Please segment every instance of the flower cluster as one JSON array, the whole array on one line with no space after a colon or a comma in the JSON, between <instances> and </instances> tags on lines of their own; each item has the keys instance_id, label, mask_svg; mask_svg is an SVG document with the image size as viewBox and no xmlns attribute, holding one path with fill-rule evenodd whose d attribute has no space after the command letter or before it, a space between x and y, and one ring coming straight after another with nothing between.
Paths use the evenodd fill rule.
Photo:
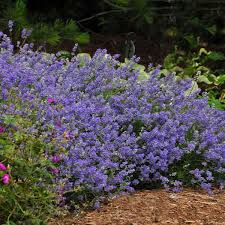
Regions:
<instances>
[{"instance_id":1,"label":"flower cluster","mask_svg":"<svg viewBox=\"0 0 225 225\"><path fill-rule=\"evenodd\" d=\"M207 97L199 98L198 91L194 92L190 91L192 87L192 80L176 80L173 75L161 76L159 68L148 73L149 79L139 80L140 71L134 68L139 59L135 58L125 64L121 65L116 56L109 56L105 50L97 50L92 58L75 56L70 60L58 60L56 55L33 51L26 43L17 54L13 53L11 41L6 35L2 35L0 58L0 83L1 97L5 104L0 104L1 117L13 114L32 119L36 122L28 129L30 133L41 136L46 142L55 143L56 155L52 158L53 162L61 162L58 174L59 183L64 183L64 191L79 190L95 193L95 196L122 191L131 191L134 187L149 183L159 183L167 187L172 186L177 190L183 185L197 184L208 190L212 184L219 185L224 183L225 157L225 113L208 106ZM58 148L63 148L65 151L60 160L56 157ZM11 102L10 106L5 102Z\"/></svg>"},{"instance_id":2,"label":"flower cluster","mask_svg":"<svg viewBox=\"0 0 225 225\"><path fill-rule=\"evenodd\" d=\"M5 173L7 171L7 167L1 162L0 163L0 174L2 170L4 173L2 176L1 180L4 185L7 185L9 183L10 179L10 178L9 174ZM5 132L5 128L1 126L0 127L0 134Z\"/></svg>"},{"instance_id":3,"label":"flower cluster","mask_svg":"<svg viewBox=\"0 0 225 225\"><path fill-rule=\"evenodd\" d=\"M9 184L10 179L10 175L6 173L4 173L1 179L2 183L5 185ZM7 170L7 168L4 164L0 162L0 171L2 171L6 172Z\"/></svg>"}]
</instances>

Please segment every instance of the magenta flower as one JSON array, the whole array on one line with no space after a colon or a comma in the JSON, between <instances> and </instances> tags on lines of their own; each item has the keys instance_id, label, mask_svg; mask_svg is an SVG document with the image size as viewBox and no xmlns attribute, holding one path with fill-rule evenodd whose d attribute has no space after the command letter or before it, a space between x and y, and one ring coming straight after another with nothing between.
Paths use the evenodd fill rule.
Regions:
<instances>
[{"instance_id":1,"label":"magenta flower","mask_svg":"<svg viewBox=\"0 0 225 225\"><path fill-rule=\"evenodd\" d=\"M55 99L50 97L50 98L47 99L48 103L51 103L49 104L54 103L56 102Z\"/></svg>"},{"instance_id":2,"label":"magenta flower","mask_svg":"<svg viewBox=\"0 0 225 225\"><path fill-rule=\"evenodd\" d=\"M4 174L2 177L2 181L4 185L7 185L9 183L10 179L10 178L9 174Z\"/></svg>"},{"instance_id":3,"label":"magenta flower","mask_svg":"<svg viewBox=\"0 0 225 225\"><path fill-rule=\"evenodd\" d=\"M4 132L5 130L5 128L0 126L0 134Z\"/></svg>"},{"instance_id":4,"label":"magenta flower","mask_svg":"<svg viewBox=\"0 0 225 225\"><path fill-rule=\"evenodd\" d=\"M60 157L56 155L55 154L52 158L52 162L55 163L56 163L60 162Z\"/></svg>"},{"instance_id":5,"label":"magenta flower","mask_svg":"<svg viewBox=\"0 0 225 225\"><path fill-rule=\"evenodd\" d=\"M59 173L59 169L53 168L51 168L51 170L52 174L56 174L55 175Z\"/></svg>"},{"instance_id":6,"label":"magenta flower","mask_svg":"<svg viewBox=\"0 0 225 225\"><path fill-rule=\"evenodd\" d=\"M2 163L0 163L0 171L4 171L7 170L6 166Z\"/></svg>"}]
</instances>

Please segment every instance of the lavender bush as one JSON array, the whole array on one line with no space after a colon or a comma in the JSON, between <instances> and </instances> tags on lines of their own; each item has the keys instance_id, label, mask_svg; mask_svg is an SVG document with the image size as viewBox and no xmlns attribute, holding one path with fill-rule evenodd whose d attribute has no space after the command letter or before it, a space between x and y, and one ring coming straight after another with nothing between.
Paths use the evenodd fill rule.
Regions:
<instances>
[{"instance_id":1,"label":"lavender bush","mask_svg":"<svg viewBox=\"0 0 225 225\"><path fill-rule=\"evenodd\" d=\"M150 72L145 71L146 79L140 79L140 72L135 68L139 58L134 58L125 64L121 65L116 56L109 56L105 50L97 50L93 57L74 55L72 59L58 59L57 55L40 52L32 50L33 46L26 44L17 47L17 53L10 40L6 35L1 33L0 71L1 109L1 118L10 115L19 116L29 119L33 123L25 130L32 135L39 137L46 143L54 144L54 152L61 158L57 179L58 191L64 195L66 201L89 202L93 203L105 196L133 190L136 187L142 187L146 185L157 184L179 191L182 186L197 185L211 192L213 186L218 186L222 188L225 180L224 172L225 166L225 112L209 107L207 103L207 95L203 98L198 97L199 90L192 91L192 80L176 80L173 74L165 77L160 75L160 67Z\"/></svg>"}]
</instances>

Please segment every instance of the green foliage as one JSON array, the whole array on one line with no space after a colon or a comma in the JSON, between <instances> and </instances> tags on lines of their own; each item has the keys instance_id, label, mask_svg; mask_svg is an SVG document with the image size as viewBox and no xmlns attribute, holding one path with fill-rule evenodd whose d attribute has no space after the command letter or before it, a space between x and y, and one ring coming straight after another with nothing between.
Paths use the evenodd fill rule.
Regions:
<instances>
[{"instance_id":1,"label":"green foliage","mask_svg":"<svg viewBox=\"0 0 225 225\"><path fill-rule=\"evenodd\" d=\"M141 26L148 24L152 24L153 22L153 13L150 2L149 1L143 0L134 0L130 2L131 6L134 10L134 12L135 16L131 20L136 22L136 26Z\"/></svg>"},{"instance_id":2,"label":"green foliage","mask_svg":"<svg viewBox=\"0 0 225 225\"><path fill-rule=\"evenodd\" d=\"M186 40L190 48L193 49L198 47L199 43L197 38L195 38L193 34L189 34L184 36L184 40Z\"/></svg>"},{"instance_id":3,"label":"green foliage","mask_svg":"<svg viewBox=\"0 0 225 225\"><path fill-rule=\"evenodd\" d=\"M80 34L74 37L74 41L81 44L85 44L89 43L90 39L89 34L87 33L80 33Z\"/></svg>"},{"instance_id":4,"label":"green foliage","mask_svg":"<svg viewBox=\"0 0 225 225\"><path fill-rule=\"evenodd\" d=\"M225 59L225 57L223 53L221 52L216 52L212 51L214 52L209 52L207 55L207 56L209 60L218 61L224 61Z\"/></svg>"},{"instance_id":5,"label":"green foliage","mask_svg":"<svg viewBox=\"0 0 225 225\"><path fill-rule=\"evenodd\" d=\"M86 44L90 41L89 38L89 34L80 32L78 27L75 21L71 20L67 21L65 24L60 20L58 18L52 26L48 24L44 23L38 23L33 27L33 31L31 35L31 40L33 41L37 41L41 43L47 43L51 45L55 45L59 44L62 40L68 40L81 44Z\"/></svg>"},{"instance_id":6,"label":"green foliage","mask_svg":"<svg viewBox=\"0 0 225 225\"><path fill-rule=\"evenodd\" d=\"M39 23L38 25L37 23L32 32L31 39L32 41L36 41L40 43L47 43L51 45L55 45L60 43L61 39L60 35L59 34L54 28L49 26L50 25L44 24Z\"/></svg>"},{"instance_id":7,"label":"green foliage","mask_svg":"<svg viewBox=\"0 0 225 225\"><path fill-rule=\"evenodd\" d=\"M113 3L120 6L128 6L129 4L129 0L113 0Z\"/></svg>"},{"instance_id":8,"label":"green foliage","mask_svg":"<svg viewBox=\"0 0 225 225\"><path fill-rule=\"evenodd\" d=\"M108 12L112 12L99 17L100 23L99 21L99 25L103 31L112 32L130 32L131 30L135 32L141 32L145 33L146 31L146 26L153 24L154 13L152 9L152 6L151 1L147 0L104 0L102 6L102 11L108 9Z\"/></svg>"},{"instance_id":9,"label":"green foliage","mask_svg":"<svg viewBox=\"0 0 225 225\"><path fill-rule=\"evenodd\" d=\"M79 29L76 23L74 22L76 21L71 20L67 21L66 25L65 23L64 25L63 22L59 20L56 20L55 23L55 29L56 29L61 32L65 40L66 39L74 41L78 32L79 32Z\"/></svg>"},{"instance_id":10,"label":"green foliage","mask_svg":"<svg viewBox=\"0 0 225 225\"><path fill-rule=\"evenodd\" d=\"M3 17L9 19L13 19L20 22L22 27L27 27L30 23L32 26L37 23L50 23L49 29L53 26L54 22L58 19L65 22L68 18L77 21L82 21L78 24L97 32L102 31L124 33L133 31L156 41L163 41L166 37L191 48L195 48L198 42L217 43L217 37L224 40L224 22L217 22L218 18L223 21L224 19L224 2L215 3L217 10L207 6L207 0L204 4L196 0L192 5L187 1L179 2L181 1L163 1L141 0L106 0L98 1L96 0L88 1L88 8L87 1L73 1L69 0L52 2L50 1L41 1L17 0L18 5L14 7L13 0L9 0L8 9L6 10L8 15ZM84 42L81 34L81 43L89 41L86 37ZM55 43L56 35L53 33L53 43ZM71 35L68 40L74 40L73 35ZM33 8L29 6L33 4ZM3 4L6 8L6 3Z\"/></svg>"},{"instance_id":11,"label":"green foliage","mask_svg":"<svg viewBox=\"0 0 225 225\"><path fill-rule=\"evenodd\" d=\"M170 15L175 17L174 18L176 22L170 24L170 23L165 22L165 24L161 24L160 28L155 28L161 30L162 30L164 38L168 39L186 51L195 51L199 49L199 47L207 48L211 48L215 43L218 47L223 45L223 41L225 37L223 31L225 25L223 16L220 17L213 12L209 15L202 15L199 9L204 6L199 6L197 14L194 5L183 9L184 10L180 16L175 12ZM210 11L210 7L204 10Z\"/></svg>"},{"instance_id":12,"label":"green foliage","mask_svg":"<svg viewBox=\"0 0 225 225\"><path fill-rule=\"evenodd\" d=\"M8 5L8 7L4 10L3 15L3 17L1 21L2 22L1 25L4 26L8 23L8 20L12 20L15 21L18 28L18 30L20 30L25 27L28 27L29 25L29 23L27 19L27 14L26 5L24 0L17 0L15 4L12 3Z\"/></svg>"},{"instance_id":13,"label":"green foliage","mask_svg":"<svg viewBox=\"0 0 225 225\"><path fill-rule=\"evenodd\" d=\"M198 52L190 53L186 53L183 51L179 51L176 46L174 53L168 54L164 61L164 67L169 71L176 72L176 75L183 78L190 77L194 78L197 82L200 87L205 91L209 92L209 103L220 109L225 109L225 71L222 66L225 62L225 55L221 52L212 51L208 51L202 47ZM223 69L217 69L221 67Z\"/></svg>"},{"instance_id":14,"label":"green foliage","mask_svg":"<svg viewBox=\"0 0 225 225\"><path fill-rule=\"evenodd\" d=\"M41 139L26 132L26 127L30 125L30 121L19 116L11 116L5 115L2 119L5 132L0 133L0 162L4 163L7 167L7 171L0 171L0 177L5 173L10 174L10 180L9 184L4 185L0 181L0 221L4 222L8 225L28 224L33 225L40 224L44 225L46 220L56 209L56 196L54 193L53 177L49 170L50 168L54 168L53 163L46 157L46 151L51 152L52 148L51 144L45 144Z\"/></svg>"},{"instance_id":15,"label":"green foliage","mask_svg":"<svg viewBox=\"0 0 225 225\"><path fill-rule=\"evenodd\" d=\"M55 45L59 44L63 40L69 40L78 43L82 45L87 43L90 41L88 33L81 32L75 21L71 19L65 22L62 21L64 20L56 19L52 25L52 23L40 22L32 23L28 16L26 2L23 0L17 0L15 4L10 4L6 10L3 16L2 24L6 25L8 20L12 20L16 23L14 29L16 29L16 39L19 40L20 33L23 28L32 29L32 34L31 32L30 40L43 44L44 43L51 45Z\"/></svg>"},{"instance_id":16,"label":"green foliage","mask_svg":"<svg viewBox=\"0 0 225 225\"><path fill-rule=\"evenodd\" d=\"M170 166L169 171L169 172L171 175L171 178L175 180L181 180L185 181L183 183L184 186L190 186L194 185L191 183L193 177L190 173L190 170L192 170L196 168L203 168L202 163L204 160L204 158L203 153L199 154L193 151L189 151L191 152L185 154L178 162ZM173 174L175 174L175 176L172 175Z\"/></svg>"}]
</instances>

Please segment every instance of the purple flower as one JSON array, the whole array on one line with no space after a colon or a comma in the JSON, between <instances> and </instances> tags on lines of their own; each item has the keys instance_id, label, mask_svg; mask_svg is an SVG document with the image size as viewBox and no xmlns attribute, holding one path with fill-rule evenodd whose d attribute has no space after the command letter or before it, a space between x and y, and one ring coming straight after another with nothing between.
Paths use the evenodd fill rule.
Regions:
<instances>
[{"instance_id":1,"label":"purple flower","mask_svg":"<svg viewBox=\"0 0 225 225\"><path fill-rule=\"evenodd\" d=\"M57 175L59 173L59 169L55 168L51 168L50 170L52 174Z\"/></svg>"},{"instance_id":2,"label":"purple flower","mask_svg":"<svg viewBox=\"0 0 225 225\"><path fill-rule=\"evenodd\" d=\"M32 31L33 30L29 29L23 28L21 32L21 38L25 39L26 38L30 36Z\"/></svg>"},{"instance_id":3,"label":"purple flower","mask_svg":"<svg viewBox=\"0 0 225 225\"><path fill-rule=\"evenodd\" d=\"M53 174L57 174L57 182L65 185L63 190L68 191L76 189L93 192L94 196L109 195L118 191L123 192L131 191L136 185L159 183L167 188L173 186L175 191L179 190L183 184L191 183L186 178L193 179L193 185L217 184L224 181L223 174L225 170L225 113L209 107L207 97L199 98L199 90L191 94L192 81L188 79L177 81L173 75L160 76L160 67L149 73L148 79L142 81L138 80L140 75L135 66L138 58L134 58L123 66L116 58L108 55L106 50L97 50L92 58L86 57L82 58L74 56L71 60L58 60L56 54L47 54L30 48L30 44L25 44L15 55L10 38L3 34L0 43L0 48L5 50L0 52L0 90L1 98L7 102L20 102L19 105L0 104L0 123L7 116L18 116L30 119L31 125L26 130L32 134L39 136L45 142L53 146L55 154L51 159L55 163L60 162L59 168L50 170ZM65 155L60 154L61 150L65 150ZM217 177L221 177L221 181L217 181ZM23 36L27 35L24 29Z\"/></svg>"},{"instance_id":4,"label":"purple flower","mask_svg":"<svg viewBox=\"0 0 225 225\"><path fill-rule=\"evenodd\" d=\"M93 209L99 209L100 207L100 203L101 202L97 201L93 204Z\"/></svg>"},{"instance_id":5,"label":"purple flower","mask_svg":"<svg viewBox=\"0 0 225 225\"><path fill-rule=\"evenodd\" d=\"M0 127L0 134L5 132L5 128L1 126Z\"/></svg>"},{"instance_id":6,"label":"purple flower","mask_svg":"<svg viewBox=\"0 0 225 225\"><path fill-rule=\"evenodd\" d=\"M6 166L2 163L0 161L0 170L3 171L7 170Z\"/></svg>"},{"instance_id":7,"label":"purple flower","mask_svg":"<svg viewBox=\"0 0 225 225\"><path fill-rule=\"evenodd\" d=\"M59 119L55 124L56 127L61 128L62 127L62 123Z\"/></svg>"},{"instance_id":8,"label":"purple flower","mask_svg":"<svg viewBox=\"0 0 225 225\"><path fill-rule=\"evenodd\" d=\"M55 99L50 97L50 98L47 99L48 103L51 103L49 104L54 103L56 102Z\"/></svg>"},{"instance_id":9,"label":"purple flower","mask_svg":"<svg viewBox=\"0 0 225 225\"><path fill-rule=\"evenodd\" d=\"M207 170L206 173L206 179L209 181L213 181L214 179L213 174L212 176L212 172Z\"/></svg>"},{"instance_id":10,"label":"purple flower","mask_svg":"<svg viewBox=\"0 0 225 225\"><path fill-rule=\"evenodd\" d=\"M54 155L52 158L52 162L55 163L59 163L61 159L60 158L58 155Z\"/></svg>"},{"instance_id":11,"label":"purple flower","mask_svg":"<svg viewBox=\"0 0 225 225\"><path fill-rule=\"evenodd\" d=\"M209 194L212 194L212 185L209 183L203 183L205 182L201 183L201 187L205 190L208 191Z\"/></svg>"},{"instance_id":12,"label":"purple flower","mask_svg":"<svg viewBox=\"0 0 225 225\"><path fill-rule=\"evenodd\" d=\"M9 184L10 178L9 174L4 174L2 177L2 183L5 185Z\"/></svg>"}]
</instances>

